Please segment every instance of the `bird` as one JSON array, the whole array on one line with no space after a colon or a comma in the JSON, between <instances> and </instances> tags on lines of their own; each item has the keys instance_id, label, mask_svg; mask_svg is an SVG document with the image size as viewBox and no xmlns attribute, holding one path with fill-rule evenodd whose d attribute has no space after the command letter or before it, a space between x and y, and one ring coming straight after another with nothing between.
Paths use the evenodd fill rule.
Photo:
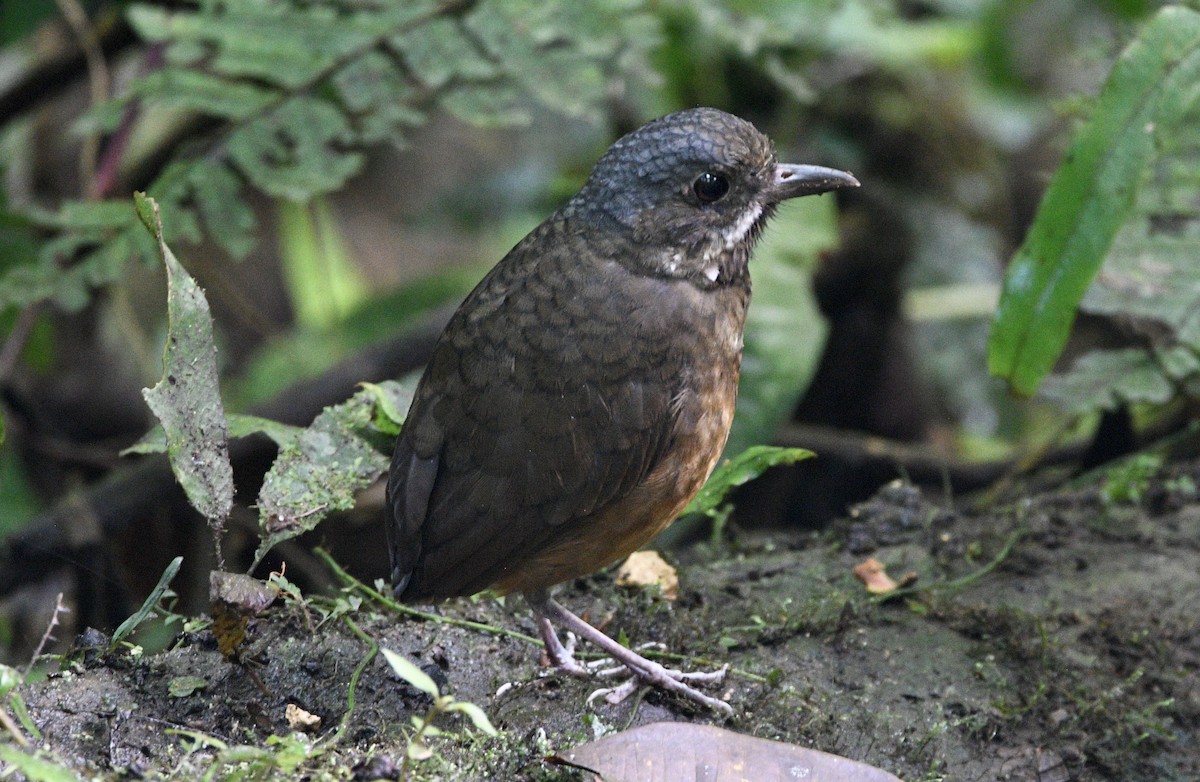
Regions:
<instances>
[{"instance_id":1,"label":"bird","mask_svg":"<svg viewBox=\"0 0 1200 782\"><path fill-rule=\"evenodd\" d=\"M461 303L437 341L395 445L386 491L387 530L394 596L406 603L434 603L491 589L500 594L521 593L532 609L551 665L579 676L587 672L558 637L555 624L600 648L640 681L728 714L730 706L690 685L713 675L671 670L618 643L564 607L549 592L554 585L598 571L643 546L677 517L708 478L720 457L733 420L751 281L748 261L767 221L786 199L859 186L852 174L828 167L778 163L772 142L749 122L719 109L699 107L667 114L621 137L600 157L580 191L512 248Z\"/></svg>"}]
</instances>

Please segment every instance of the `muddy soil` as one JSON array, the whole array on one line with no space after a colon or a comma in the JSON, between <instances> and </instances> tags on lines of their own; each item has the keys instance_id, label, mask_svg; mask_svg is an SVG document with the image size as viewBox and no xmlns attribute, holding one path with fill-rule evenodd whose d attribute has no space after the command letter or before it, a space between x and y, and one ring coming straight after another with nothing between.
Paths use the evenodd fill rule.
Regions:
<instances>
[{"instance_id":1,"label":"muddy soil","mask_svg":"<svg viewBox=\"0 0 1200 782\"><path fill-rule=\"evenodd\" d=\"M395 677L380 655L371 659L353 689L353 710L347 715L353 675L370 650L366 637L407 656L433 674L445 691L483 707L501 734L485 738L458 716L438 720L443 735L429 739L432 757L409 763L413 779L546 780L580 778L577 772L547 765L542 757L609 732L664 719L702 722L837 753L881 767L907 780L1200 780L1200 463L1170 468L1122 501L1106 497L1102 482L1027 498L982 513L948 508L899 483L889 487L824 534L736 533L719 546L701 545L675 556L682 582L678 601L617 587L606 573L572 583L559 594L565 604L633 644L655 640L686 656L682 667L733 666L720 692L737 711L729 720L655 692L639 692L621 704L587 700L598 683L546 674L530 641L478 629L395 615L369 600L343 616L321 620L329 602L281 603L251 623L243 665L224 660L209 630L184 634L171 651L135 658L124 653L76 658L61 672L20 692L56 761L100 778L199 778L220 759L218 778L357 779L394 776L403 763L411 716L429 713L431 698ZM522 601L481 598L442 606L438 613L508 631L537 634ZM851 570L869 555L883 562L894 577L916 573L915 591L883 601L870 598ZM288 703L322 720L301 738L286 721Z\"/></svg>"}]
</instances>

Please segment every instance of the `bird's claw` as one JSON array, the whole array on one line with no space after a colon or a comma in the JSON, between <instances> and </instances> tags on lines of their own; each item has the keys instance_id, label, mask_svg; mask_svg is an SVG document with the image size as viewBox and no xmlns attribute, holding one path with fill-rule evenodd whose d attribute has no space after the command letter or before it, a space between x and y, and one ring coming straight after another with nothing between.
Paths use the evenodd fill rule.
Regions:
<instances>
[{"instance_id":1,"label":"bird's claw","mask_svg":"<svg viewBox=\"0 0 1200 782\"><path fill-rule=\"evenodd\" d=\"M593 671L593 675L598 678L611 678L622 674L630 677L615 686L597 689L590 694L586 701L589 705L601 697L609 704L618 705L628 698L643 682L642 675L622 663L607 668ZM679 682L686 684L718 684L724 681L729 668L728 663L715 671L684 672L676 669L664 668L666 675ZM612 663L611 658L589 662L587 667L591 667L599 663Z\"/></svg>"},{"instance_id":2,"label":"bird's claw","mask_svg":"<svg viewBox=\"0 0 1200 782\"><path fill-rule=\"evenodd\" d=\"M620 704L634 692L640 684L640 680L635 675L620 684L613 687L600 688L592 692L586 699L586 703L590 705L599 698L603 698L608 703L614 705ZM628 670L622 666L622 670Z\"/></svg>"},{"instance_id":3,"label":"bird's claw","mask_svg":"<svg viewBox=\"0 0 1200 782\"><path fill-rule=\"evenodd\" d=\"M547 657L556 668L571 675L601 678L612 678L627 672L633 677L613 687L600 689L588 696L589 703L600 697L611 703L619 703L642 683L672 692L726 715L733 715L732 707L724 701L707 695L694 688L690 683L709 684L722 682L728 670L727 665L716 671L704 672L686 672L667 668L641 655L637 651L649 648L664 648L662 644L651 643L632 649L624 647L564 608L545 594L535 593L526 595L535 610L537 623L545 645ZM607 652L609 657L583 665L574 659L572 652L575 644L574 634L580 636ZM568 634L568 644L564 645L557 636L550 620L551 615L575 632Z\"/></svg>"}]
</instances>

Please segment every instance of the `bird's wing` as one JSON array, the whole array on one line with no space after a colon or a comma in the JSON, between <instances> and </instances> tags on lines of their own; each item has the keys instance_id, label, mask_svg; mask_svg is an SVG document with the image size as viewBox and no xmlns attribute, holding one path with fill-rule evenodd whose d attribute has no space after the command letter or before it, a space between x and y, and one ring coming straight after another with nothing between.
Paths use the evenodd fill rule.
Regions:
<instances>
[{"instance_id":1,"label":"bird's wing","mask_svg":"<svg viewBox=\"0 0 1200 782\"><path fill-rule=\"evenodd\" d=\"M628 296L633 281L614 264L587 272L570 255L570 242L558 241L558 252L540 253L535 264L522 256L528 239L487 276L456 314L436 348L396 447L388 485L389 537L396 593L410 600L471 594L485 588L571 526L641 482L669 448L673 429L673 405L683 374L665 339L664 326L644 296Z\"/></svg>"}]
</instances>

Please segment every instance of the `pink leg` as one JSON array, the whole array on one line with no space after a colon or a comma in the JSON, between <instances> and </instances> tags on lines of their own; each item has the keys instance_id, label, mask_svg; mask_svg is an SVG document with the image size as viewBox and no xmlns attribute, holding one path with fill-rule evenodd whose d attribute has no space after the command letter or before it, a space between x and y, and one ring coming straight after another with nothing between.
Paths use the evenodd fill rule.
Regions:
<instances>
[{"instance_id":1,"label":"pink leg","mask_svg":"<svg viewBox=\"0 0 1200 782\"><path fill-rule=\"evenodd\" d=\"M729 704L700 692L685 681L710 682L723 680L724 671L691 674L669 669L623 646L565 608L543 590L524 595L537 616L537 622L552 664L573 675L585 675L589 672L575 660L568 649L561 644L551 623L555 622L601 649L616 661L628 668L637 678L650 685L679 694L702 705L727 715L732 715L733 711Z\"/></svg>"}]
</instances>

